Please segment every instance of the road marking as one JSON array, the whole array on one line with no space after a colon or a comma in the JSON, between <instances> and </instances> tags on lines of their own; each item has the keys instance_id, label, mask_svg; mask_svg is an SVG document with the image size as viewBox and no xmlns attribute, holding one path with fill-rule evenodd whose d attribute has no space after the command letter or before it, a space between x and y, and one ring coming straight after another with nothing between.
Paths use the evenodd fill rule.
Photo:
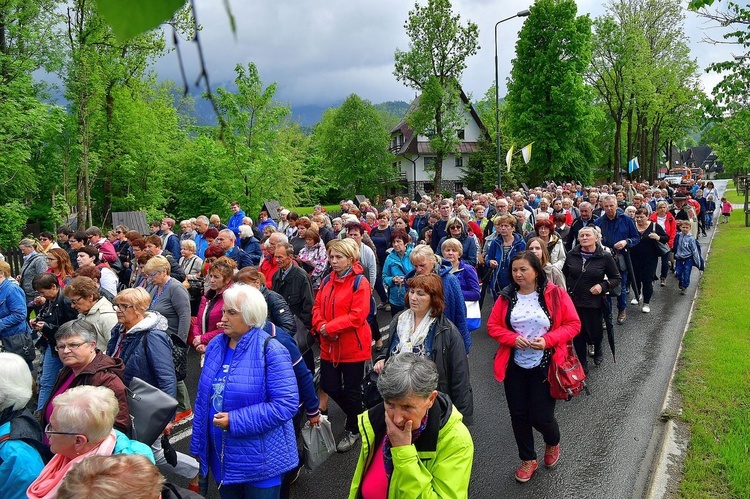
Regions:
<instances>
[{"instance_id":1,"label":"road marking","mask_svg":"<svg viewBox=\"0 0 750 499\"><path fill-rule=\"evenodd\" d=\"M170 436L169 441L173 444L191 436L192 434L192 423L183 430L178 432L173 432Z\"/></svg>"}]
</instances>

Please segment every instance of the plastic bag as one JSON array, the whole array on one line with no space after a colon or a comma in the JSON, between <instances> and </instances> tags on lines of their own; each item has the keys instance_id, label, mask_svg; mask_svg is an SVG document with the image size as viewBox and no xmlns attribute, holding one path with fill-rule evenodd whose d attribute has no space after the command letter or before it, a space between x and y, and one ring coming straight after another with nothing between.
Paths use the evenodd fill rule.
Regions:
<instances>
[{"instance_id":1,"label":"plastic bag","mask_svg":"<svg viewBox=\"0 0 750 499\"><path fill-rule=\"evenodd\" d=\"M331 425L326 415L321 415L319 425L311 425L308 420L302 430L303 443L305 454L305 458L304 467L313 472L322 465L330 455L336 453L336 445L333 434Z\"/></svg>"}]
</instances>

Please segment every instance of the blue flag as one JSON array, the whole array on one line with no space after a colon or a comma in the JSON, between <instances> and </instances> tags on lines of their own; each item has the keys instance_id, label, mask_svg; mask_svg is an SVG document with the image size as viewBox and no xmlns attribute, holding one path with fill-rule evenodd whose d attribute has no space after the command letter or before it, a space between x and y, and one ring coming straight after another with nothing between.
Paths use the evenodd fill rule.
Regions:
<instances>
[{"instance_id":1,"label":"blue flag","mask_svg":"<svg viewBox=\"0 0 750 499\"><path fill-rule=\"evenodd\" d=\"M639 169L639 165L637 157L634 158L628 161L628 173L631 174L635 171Z\"/></svg>"}]
</instances>

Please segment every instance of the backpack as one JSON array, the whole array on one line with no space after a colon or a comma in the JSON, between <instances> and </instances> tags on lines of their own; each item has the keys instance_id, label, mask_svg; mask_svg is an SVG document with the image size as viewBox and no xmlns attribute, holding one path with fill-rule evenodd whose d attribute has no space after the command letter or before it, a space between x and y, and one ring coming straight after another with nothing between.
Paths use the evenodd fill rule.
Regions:
<instances>
[{"instance_id":1,"label":"backpack","mask_svg":"<svg viewBox=\"0 0 750 499\"><path fill-rule=\"evenodd\" d=\"M566 357L562 363L556 364L554 360L554 355L550 356L549 366L547 379L550 385L550 395L555 399L568 401L583 391L590 395L588 388L585 381L586 375L575 352L572 341L565 346L566 350Z\"/></svg>"}]
</instances>

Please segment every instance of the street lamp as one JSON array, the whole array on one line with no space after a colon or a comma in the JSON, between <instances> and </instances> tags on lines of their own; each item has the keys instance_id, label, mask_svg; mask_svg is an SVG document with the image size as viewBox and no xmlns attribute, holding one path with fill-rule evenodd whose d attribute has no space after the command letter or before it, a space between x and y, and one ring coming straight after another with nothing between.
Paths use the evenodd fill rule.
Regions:
<instances>
[{"instance_id":1,"label":"street lamp","mask_svg":"<svg viewBox=\"0 0 750 499\"><path fill-rule=\"evenodd\" d=\"M499 118L499 69L498 58L497 35L497 27L502 23L518 17L526 17L530 15L530 11L528 9L517 12L517 14L501 20L496 23L494 29L495 68L495 88L496 110L495 114L496 136L497 159L498 169L498 189L501 189L501 160L500 141Z\"/></svg>"}]
</instances>

